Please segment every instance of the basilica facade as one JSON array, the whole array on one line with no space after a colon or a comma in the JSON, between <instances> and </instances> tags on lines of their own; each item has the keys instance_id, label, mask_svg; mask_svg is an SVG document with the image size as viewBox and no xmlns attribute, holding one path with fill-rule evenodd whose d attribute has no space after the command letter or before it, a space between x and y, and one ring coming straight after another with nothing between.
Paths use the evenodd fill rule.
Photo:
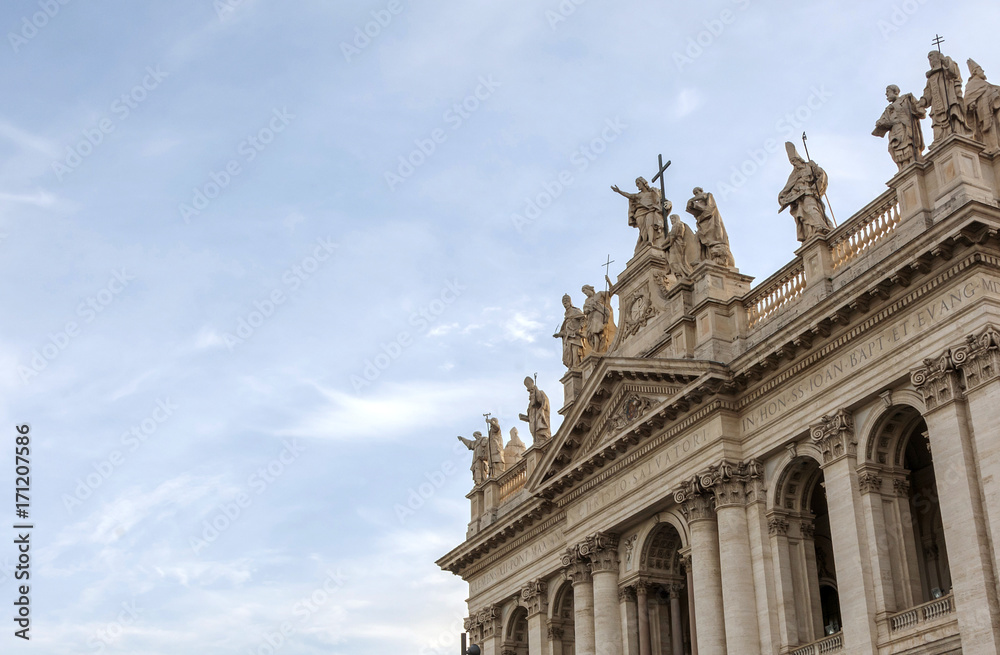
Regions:
<instances>
[{"instance_id":1,"label":"basilica facade","mask_svg":"<svg viewBox=\"0 0 1000 655\"><path fill-rule=\"evenodd\" d=\"M722 218L710 193L696 188L686 210L690 226L671 212L673 205L641 177L629 199L629 224L640 230L636 253L610 287L622 314L613 317L609 296L591 289L582 311L564 300L562 423L550 434L548 397L528 378L530 447L506 449L496 433L469 441L475 477L467 538L437 563L469 583L467 633L486 655L750 655L1000 653L1000 141L1000 92L972 61L965 93L954 61L932 56L923 98L887 88L888 107L875 126L899 168L886 192L836 227L827 217L823 198L828 180L822 168L787 144L791 175L777 202L794 218L801 245L787 265L756 286L735 267ZM935 134L926 149L919 128L928 113Z\"/></svg>"}]
</instances>

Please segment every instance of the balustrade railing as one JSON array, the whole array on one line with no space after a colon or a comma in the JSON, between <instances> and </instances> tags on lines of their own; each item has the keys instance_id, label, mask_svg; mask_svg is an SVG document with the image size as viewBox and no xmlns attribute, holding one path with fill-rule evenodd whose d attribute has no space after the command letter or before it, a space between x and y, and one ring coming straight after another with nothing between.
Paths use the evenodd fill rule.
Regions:
<instances>
[{"instance_id":1,"label":"balustrade railing","mask_svg":"<svg viewBox=\"0 0 1000 655\"><path fill-rule=\"evenodd\" d=\"M950 594L942 597L893 615L889 617L889 622L892 633L916 626L924 622L936 619L954 612L953 596Z\"/></svg>"},{"instance_id":2,"label":"balustrade railing","mask_svg":"<svg viewBox=\"0 0 1000 655\"><path fill-rule=\"evenodd\" d=\"M791 651L791 655L819 655L841 651L843 648L843 635L841 631L835 634L798 648Z\"/></svg>"},{"instance_id":3,"label":"balustrade railing","mask_svg":"<svg viewBox=\"0 0 1000 655\"><path fill-rule=\"evenodd\" d=\"M747 313L748 327L752 329L799 296L804 290L806 283L805 271L801 259L797 259L753 290L745 300L744 305Z\"/></svg>"},{"instance_id":4,"label":"balustrade railing","mask_svg":"<svg viewBox=\"0 0 1000 655\"><path fill-rule=\"evenodd\" d=\"M890 189L860 213L850 219L839 229L834 231L830 244L833 269L837 270L890 234L900 224L900 208L895 191Z\"/></svg>"},{"instance_id":5,"label":"balustrade railing","mask_svg":"<svg viewBox=\"0 0 1000 655\"><path fill-rule=\"evenodd\" d=\"M500 486L499 499L500 504L504 502L514 494L523 488L526 482L527 472L526 460L522 460L506 471L501 475L498 481Z\"/></svg>"}]
</instances>

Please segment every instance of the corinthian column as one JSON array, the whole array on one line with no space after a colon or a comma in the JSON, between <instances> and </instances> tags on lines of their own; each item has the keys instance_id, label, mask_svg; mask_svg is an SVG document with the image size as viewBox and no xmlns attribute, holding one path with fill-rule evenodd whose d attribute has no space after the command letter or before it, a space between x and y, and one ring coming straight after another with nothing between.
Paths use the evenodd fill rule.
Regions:
<instances>
[{"instance_id":1,"label":"corinthian column","mask_svg":"<svg viewBox=\"0 0 1000 655\"><path fill-rule=\"evenodd\" d=\"M590 558L593 581L594 632L596 645L596 655L623 655L620 613L618 598L619 559L617 549L618 543L618 535L599 532L589 537L579 547L580 555Z\"/></svg>"},{"instance_id":2,"label":"corinthian column","mask_svg":"<svg viewBox=\"0 0 1000 655\"><path fill-rule=\"evenodd\" d=\"M955 368L952 353L948 351L936 361L926 360L924 367L911 373L911 382L923 395L926 408L924 416L928 429L935 470L941 475L937 484L940 508L952 577L956 609L964 652L1000 653L1000 609L997 594L993 553L990 548L989 527L983 511L984 500L980 491L980 475L976 457L989 456L988 469L993 459L990 451L977 453L975 439L970 429L968 411L959 373ZM994 397L988 410L995 422L997 401ZM994 431L989 449L996 449ZM966 365L970 362L965 355L958 359ZM989 420L984 412L977 412L981 418ZM997 483L991 479L989 488Z\"/></svg>"},{"instance_id":3,"label":"corinthian column","mask_svg":"<svg viewBox=\"0 0 1000 655\"><path fill-rule=\"evenodd\" d=\"M567 551L562 558L562 563L565 577L571 581L573 589L574 611L574 631L575 655L595 655L594 597L592 580L589 565L579 554L576 547Z\"/></svg>"},{"instance_id":4,"label":"corinthian column","mask_svg":"<svg viewBox=\"0 0 1000 655\"><path fill-rule=\"evenodd\" d=\"M672 584L667 586L667 590L669 595L671 627L672 655L683 655L683 638L681 614L680 597L684 587L679 584Z\"/></svg>"},{"instance_id":5,"label":"corinthian column","mask_svg":"<svg viewBox=\"0 0 1000 655\"><path fill-rule=\"evenodd\" d=\"M547 583L540 579L528 583L521 589L521 599L528 612L527 620L528 624L528 646L530 654L548 655L545 620L547 616L548 601L547 592Z\"/></svg>"},{"instance_id":6,"label":"corinthian column","mask_svg":"<svg viewBox=\"0 0 1000 655\"><path fill-rule=\"evenodd\" d=\"M728 655L760 655L761 651L748 524L746 510L746 494L744 485L747 478L744 466L724 461L702 476L702 484L714 491L719 534L723 601Z\"/></svg>"},{"instance_id":7,"label":"corinthian column","mask_svg":"<svg viewBox=\"0 0 1000 655\"><path fill-rule=\"evenodd\" d=\"M638 621L637 619L639 642L639 655L651 655L651 650L649 620L648 593L649 585L645 580L640 580L635 584L638 612Z\"/></svg>"},{"instance_id":8,"label":"corinthian column","mask_svg":"<svg viewBox=\"0 0 1000 655\"><path fill-rule=\"evenodd\" d=\"M713 503L713 495L705 490L698 479L692 479L675 493L675 500L680 504L688 520L691 536L692 575L694 591L697 640L698 651L705 655L726 655L726 629L723 608L723 596L718 528Z\"/></svg>"}]
</instances>

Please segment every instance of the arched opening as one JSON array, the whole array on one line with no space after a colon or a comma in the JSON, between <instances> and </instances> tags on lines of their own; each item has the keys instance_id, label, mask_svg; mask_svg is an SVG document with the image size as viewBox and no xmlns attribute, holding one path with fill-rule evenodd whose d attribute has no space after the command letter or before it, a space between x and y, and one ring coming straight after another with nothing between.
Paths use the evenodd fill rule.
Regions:
<instances>
[{"instance_id":1,"label":"arched opening","mask_svg":"<svg viewBox=\"0 0 1000 655\"><path fill-rule=\"evenodd\" d=\"M515 655L529 655L528 644L528 633L527 610L522 607L517 607L512 613L508 621L501 650L506 653L512 653Z\"/></svg>"},{"instance_id":2,"label":"arched opening","mask_svg":"<svg viewBox=\"0 0 1000 655\"><path fill-rule=\"evenodd\" d=\"M824 474L817 460L810 457L800 456L790 462L779 477L775 490L774 509L771 513L769 524L779 574L785 581L781 593L790 595L792 601L787 607L785 619L790 647L810 643L841 631L842 622L836 566L829 513Z\"/></svg>"},{"instance_id":3,"label":"arched opening","mask_svg":"<svg viewBox=\"0 0 1000 655\"><path fill-rule=\"evenodd\" d=\"M552 611L552 615L548 623L548 634L553 655L575 655L574 630L575 632L573 590L569 582L563 584L556 596Z\"/></svg>"},{"instance_id":4,"label":"arched opening","mask_svg":"<svg viewBox=\"0 0 1000 655\"><path fill-rule=\"evenodd\" d=\"M640 580L646 587L645 594L637 596L637 626L640 632L637 639L649 638L651 653L666 655L688 655L692 652L687 580L680 552L683 547L682 539L676 527L669 523L661 523L650 533L645 542L640 559ZM646 620L640 619L643 612ZM648 637L641 634L644 629ZM644 596L646 605L641 602Z\"/></svg>"},{"instance_id":5,"label":"arched opening","mask_svg":"<svg viewBox=\"0 0 1000 655\"><path fill-rule=\"evenodd\" d=\"M884 480L880 489L889 549L889 566L893 577L892 598L896 611L902 611L948 594L951 590L951 577L937 491L937 480L927 434L927 426L917 409L909 406L893 406L879 422L869 442L868 455L869 463L880 466Z\"/></svg>"}]
</instances>

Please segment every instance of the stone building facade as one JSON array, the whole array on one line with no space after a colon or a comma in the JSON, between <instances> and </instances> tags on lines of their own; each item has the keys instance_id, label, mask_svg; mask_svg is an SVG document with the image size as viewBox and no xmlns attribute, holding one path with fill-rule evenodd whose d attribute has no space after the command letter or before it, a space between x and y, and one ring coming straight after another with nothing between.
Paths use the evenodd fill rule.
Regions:
<instances>
[{"instance_id":1,"label":"stone building facade","mask_svg":"<svg viewBox=\"0 0 1000 655\"><path fill-rule=\"evenodd\" d=\"M937 134L929 149L900 164L885 193L832 230L816 218L792 261L755 288L711 243L700 260L676 263L667 229L651 229L611 288L622 308L613 342L603 351L573 343L564 384L563 422L555 434L540 438L469 492L472 514L466 540L437 563L469 583L467 631L485 655L687 655L1000 653L1000 156L971 124ZM636 228L658 219L632 199Z\"/></svg>"}]
</instances>

